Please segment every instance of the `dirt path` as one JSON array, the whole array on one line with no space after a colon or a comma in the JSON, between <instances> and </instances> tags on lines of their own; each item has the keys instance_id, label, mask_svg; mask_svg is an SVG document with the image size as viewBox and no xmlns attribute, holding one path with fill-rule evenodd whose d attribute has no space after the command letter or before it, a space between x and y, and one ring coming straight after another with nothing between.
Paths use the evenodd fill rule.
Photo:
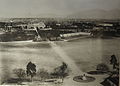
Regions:
<instances>
[{"instance_id":1,"label":"dirt path","mask_svg":"<svg viewBox=\"0 0 120 86\"><path fill-rule=\"evenodd\" d=\"M82 74L84 73L80 70L79 69L73 60L61 49L58 45L53 42L49 41L50 44L52 48L61 58L67 65L68 63L68 65L71 69L73 74L79 74L77 73Z\"/></svg>"},{"instance_id":2,"label":"dirt path","mask_svg":"<svg viewBox=\"0 0 120 86\"><path fill-rule=\"evenodd\" d=\"M74 81L73 78L74 76L81 75L85 74L90 76L92 75L86 74L86 73L81 71L77 66L73 60L62 50L60 46L59 46L54 42L49 41L50 44L52 48L61 58L64 62L68 64L68 65L71 69L72 70L72 74L70 74L70 76L65 79L63 85L64 86L103 86L99 83L108 75L102 75L92 76L96 78L96 80L92 82L86 83L82 83Z\"/></svg>"}]
</instances>

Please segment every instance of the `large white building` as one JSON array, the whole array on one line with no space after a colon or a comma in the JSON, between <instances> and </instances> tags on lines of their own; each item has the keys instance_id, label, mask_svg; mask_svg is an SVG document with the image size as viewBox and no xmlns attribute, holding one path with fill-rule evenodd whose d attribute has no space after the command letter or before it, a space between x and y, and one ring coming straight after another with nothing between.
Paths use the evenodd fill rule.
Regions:
<instances>
[{"instance_id":1,"label":"large white building","mask_svg":"<svg viewBox=\"0 0 120 86\"><path fill-rule=\"evenodd\" d=\"M42 29L46 27L46 25L42 22L38 22L40 23L36 23L28 24L27 27L29 29L33 29L31 28L35 29L34 28Z\"/></svg>"}]
</instances>

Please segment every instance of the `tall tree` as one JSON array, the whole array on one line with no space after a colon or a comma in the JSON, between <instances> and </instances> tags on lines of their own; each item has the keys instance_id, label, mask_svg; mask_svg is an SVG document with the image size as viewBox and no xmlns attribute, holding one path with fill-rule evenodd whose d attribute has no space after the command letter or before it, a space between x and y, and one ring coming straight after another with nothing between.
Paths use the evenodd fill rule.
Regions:
<instances>
[{"instance_id":1,"label":"tall tree","mask_svg":"<svg viewBox=\"0 0 120 86\"><path fill-rule=\"evenodd\" d=\"M117 64L117 60L115 55L112 55L110 60L110 64L112 64L113 65L113 69L115 69Z\"/></svg>"},{"instance_id":2,"label":"tall tree","mask_svg":"<svg viewBox=\"0 0 120 86\"><path fill-rule=\"evenodd\" d=\"M55 68L54 72L55 71L52 75L54 75L62 79L62 83L64 79L67 75L68 77L68 70L67 72L68 68L67 64L63 62L62 65L56 68Z\"/></svg>"},{"instance_id":3,"label":"tall tree","mask_svg":"<svg viewBox=\"0 0 120 86\"><path fill-rule=\"evenodd\" d=\"M31 80L32 82L32 78L36 75L36 65L30 61L27 65L26 70L27 68L26 73L27 71L27 76L31 76Z\"/></svg>"}]
</instances>

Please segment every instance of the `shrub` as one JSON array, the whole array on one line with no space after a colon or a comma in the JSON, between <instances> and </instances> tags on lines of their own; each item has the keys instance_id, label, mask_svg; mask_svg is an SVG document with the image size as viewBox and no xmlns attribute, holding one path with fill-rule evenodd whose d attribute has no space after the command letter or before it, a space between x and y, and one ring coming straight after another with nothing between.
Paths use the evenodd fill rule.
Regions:
<instances>
[{"instance_id":1,"label":"shrub","mask_svg":"<svg viewBox=\"0 0 120 86\"><path fill-rule=\"evenodd\" d=\"M69 69L66 63L62 62L64 63L60 66L56 68L55 68L53 73L51 73L51 77L52 76L55 78L61 78L63 83L64 78L69 75L70 70Z\"/></svg>"},{"instance_id":2,"label":"shrub","mask_svg":"<svg viewBox=\"0 0 120 86\"><path fill-rule=\"evenodd\" d=\"M21 69L15 69L14 68L13 73L17 75L17 77L21 79L25 77L26 73L25 75L25 70L20 68Z\"/></svg>"},{"instance_id":3,"label":"shrub","mask_svg":"<svg viewBox=\"0 0 120 86\"><path fill-rule=\"evenodd\" d=\"M106 64L102 63L100 64L98 64L96 69L100 71L109 71L109 68Z\"/></svg>"},{"instance_id":4,"label":"shrub","mask_svg":"<svg viewBox=\"0 0 120 86\"><path fill-rule=\"evenodd\" d=\"M37 76L43 81L46 79L50 78L50 73L49 75L48 71L43 68L41 69L39 69L37 73Z\"/></svg>"}]
</instances>

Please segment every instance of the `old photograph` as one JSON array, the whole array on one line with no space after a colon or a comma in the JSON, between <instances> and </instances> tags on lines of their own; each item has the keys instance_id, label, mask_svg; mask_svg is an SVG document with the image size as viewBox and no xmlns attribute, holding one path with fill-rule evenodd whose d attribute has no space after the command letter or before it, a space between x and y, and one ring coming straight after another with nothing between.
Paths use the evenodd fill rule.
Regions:
<instances>
[{"instance_id":1,"label":"old photograph","mask_svg":"<svg viewBox=\"0 0 120 86\"><path fill-rule=\"evenodd\" d=\"M27 86L120 86L119 81L119 69L120 47L120 0L0 0L0 86L9 85L16 86L14 85Z\"/></svg>"}]
</instances>

